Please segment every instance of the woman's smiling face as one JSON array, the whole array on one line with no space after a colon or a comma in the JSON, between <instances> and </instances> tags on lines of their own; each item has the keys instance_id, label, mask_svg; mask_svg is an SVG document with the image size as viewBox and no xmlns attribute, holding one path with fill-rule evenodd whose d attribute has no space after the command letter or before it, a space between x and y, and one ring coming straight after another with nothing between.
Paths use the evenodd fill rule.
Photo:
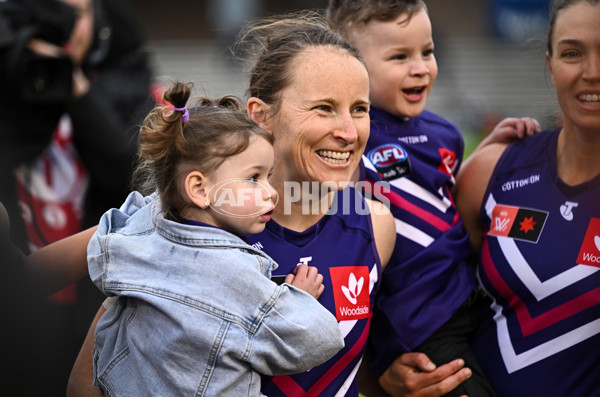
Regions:
<instances>
[{"instance_id":1,"label":"woman's smiling face","mask_svg":"<svg viewBox=\"0 0 600 397\"><path fill-rule=\"evenodd\" d=\"M275 136L275 152L276 158L272 182L279 190L286 181L302 182L331 182L336 184L349 182L364 150L369 134L369 83L366 68L359 60L333 47L312 47L297 55L291 75L291 82L281 93L279 111L267 119L265 128Z\"/></svg>"},{"instance_id":2,"label":"woman's smiling face","mask_svg":"<svg viewBox=\"0 0 600 397\"><path fill-rule=\"evenodd\" d=\"M564 115L565 125L571 125L597 134L600 124L600 4L590 4L585 0L562 9L557 15L554 28L554 32L551 39L552 53L547 55L552 81L556 89L557 98Z\"/></svg>"}]
</instances>

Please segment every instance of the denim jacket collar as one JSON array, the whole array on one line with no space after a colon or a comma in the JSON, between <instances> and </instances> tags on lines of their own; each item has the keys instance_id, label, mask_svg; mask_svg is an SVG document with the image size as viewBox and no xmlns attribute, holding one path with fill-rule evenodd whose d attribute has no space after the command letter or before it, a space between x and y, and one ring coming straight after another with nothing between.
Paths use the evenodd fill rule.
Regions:
<instances>
[{"instance_id":1,"label":"denim jacket collar","mask_svg":"<svg viewBox=\"0 0 600 397\"><path fill-rule=\"evenodd\" d=\"M242 239L234 234L217 227L206 227L182 223L166 219L163 214L161 201L156 197L152 202L151 210L153 225L158 233L166 239L182 244L200 247L204 246L219 247L241 248L272 261L273 270L277 269L278 265L274 260L263 251L255 248L250 245ZM209 233L198 233L198 228L208 229Z\"/></svg>"}]
</instances>

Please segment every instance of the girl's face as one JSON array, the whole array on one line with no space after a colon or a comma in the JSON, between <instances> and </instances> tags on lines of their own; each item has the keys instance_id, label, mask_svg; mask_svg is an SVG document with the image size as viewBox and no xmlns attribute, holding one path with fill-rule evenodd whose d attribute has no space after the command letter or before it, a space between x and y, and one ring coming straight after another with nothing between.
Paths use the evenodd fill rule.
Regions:
<instances>
[{"instance_id":1,"label":"girl's face","mask_svg":"<svg viewBox=\"0 0 600 397\"><path fill-rule=\"evenodd\" d=\"M431 22L425 10L419 10L407 21L407 14L402 14L392 21L370 21L365 27L349 32L350 40L360 53L367 67L370 80L370 97L372 105L391 114L402 118L418 116L425 108L427 99L437 76L437 64L434 55Z\"/></svg>"},{"instance_id":2,"label":"girl's face","mask_svg":"<svg viewBox=\"0 0 600 397\"><path fill-rule=\"evenodd\" d=\"M200 221L214 225L238 235L256 234L262 231L269 220L277 199L277 193L270 184L268 179L273 168L274 154L272 145L262 137L255 136L246 150L225 160L217 169L206 176L204 186L211 207L200 212Z\"/></svg>"},{"instance_id":3,"label":"girl's face","mask_svg":"<svg viewBox=\"0 0 600 397\"><path fill-rule=\"evenodd\" d=\"M94 31L94 17L92 0L60 0L76 9L77 19L73 28L69 41L62 47L66 54L72 58L74 65L82 65L88 52L92 46Z\"/></svg>"},{"instance_id":4,"label":"girl's face","mask_svg":"<svg viewBox=\"0 0 600 397\"><path fill-rule=\"evenodd\" d=\"M593 5L584 0L560 11L556 18L552 40L552 55L547 54L549 69L556 91L558 101L564 115L564 121L565 127L570 126L583 130L589 130L596 135L600 129L600 4Z\"/></svg>"},{"instance_id":5,"label":"girl's face","mask_svg":"<svg viewBox=\"0 0 600 397\"><path fill-rule=\"evenodd\" d=\"M346 184L351 178L364 150L369 134L369 121L368 76L365 67L359 60L332 47L314 47L306 50L297 56L291 76L291 83L281 92L280 107L278 113L266 119L264 127L274 135L276 158L273 180L276 187L281 193L285 182L310 182L329 183L336 186Z\"/></svg>"}]
</instances>

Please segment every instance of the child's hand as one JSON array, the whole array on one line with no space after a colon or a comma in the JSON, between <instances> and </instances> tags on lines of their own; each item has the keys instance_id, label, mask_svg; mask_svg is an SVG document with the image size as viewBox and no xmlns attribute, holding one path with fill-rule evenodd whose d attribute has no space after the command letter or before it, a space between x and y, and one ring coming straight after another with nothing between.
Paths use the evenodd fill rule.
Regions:
<instances>
[{"instance_id":1,"label":"child's hand","mask_svg":"<svg viewBox=\"0 0 600 397\"><path fill-rule=\"evenodd\" d=\"M292 273L287 275L284 282L287 283L305 291L310 294L316 299L324 292L323 277L318 271L316 267L303 264L297 266Z\"/></svg>"},{"instance_id":2,"label":"child's hand","mask_svg":"<svg viewBox=\"0 0 600 397\"><path fill-rule=\"evenodd\" d=\"M516 139L520 139L540 132L541 128L540 125L536 119L528 117L523 117L521 118L506 118L499 122L493 130L477 147L480 148L492 143L507 143Z\"/></svg>"}]
</instances>

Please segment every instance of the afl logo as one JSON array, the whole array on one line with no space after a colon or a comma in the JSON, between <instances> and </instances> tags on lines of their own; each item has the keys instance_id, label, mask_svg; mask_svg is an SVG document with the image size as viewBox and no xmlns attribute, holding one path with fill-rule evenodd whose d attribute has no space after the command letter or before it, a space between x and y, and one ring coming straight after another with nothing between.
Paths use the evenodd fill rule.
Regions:
<instances>
[{"instance_id":1,"label":"afl logo","mask_svg":"<svg viewBox=\"0 0 600 397\"><path fill-rule=\"evenodd\" d=\"M372 150L369 154L369 159L374 166L378 168L381 167L387 167L391 166L395 164L401 163L407 159L407 154L405 150L399 145L395 144L388 144L379 146Z\"/></svg>"}]
</instances>

